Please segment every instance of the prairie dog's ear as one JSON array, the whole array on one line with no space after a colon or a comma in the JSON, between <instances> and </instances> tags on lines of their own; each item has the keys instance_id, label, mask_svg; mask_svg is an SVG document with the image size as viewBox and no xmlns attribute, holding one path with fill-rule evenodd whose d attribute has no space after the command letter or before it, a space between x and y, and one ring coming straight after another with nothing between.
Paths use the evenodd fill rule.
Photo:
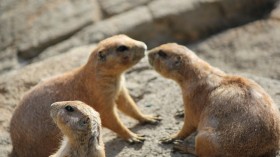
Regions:
<instances>
[{"instance_id":1,"label":"prairie dog's ear","mask_svg":"<svg viewBox=\"0 0 280 157\"><path fill-rule=\"evenodd\" d=\"M182 56L176 56L175 59L175 64L174 62L175 67L180 66L182 62L183 59Z\"/></svg>"},{"instance_id":2,"label":"prairie dog's ear","mask_svg":"<svg viewBox=\"0 0 280 157\"><path fill-rule=\"evenodd\" d=\"M106 54L102 51L98 51L98 59L102 61L105 61L106 59Z\"/></svg>"},{"instance_id":3,"label":"prairie dog's ear","mask_svg":"<svg viewBox=\"0 0 280 157\"><path fill-rule=\"evenodd\" d=\"M87 117L83 119L82 122L84 124L88 124L90 122L90 118L88 117Z\"/></svg>"},{"instance_id":4,"label":"prairie dog's ear","mask_svg":"<svg viewBox=\"0 0 280 157\"><path fill-rule=\"evenodd\" d=\"M86 127L86 125L87 127L90 121L90 118L89 117L86 117L82 118L79 122L79 126L82 128Z\"/></svg>"}]
</instances>

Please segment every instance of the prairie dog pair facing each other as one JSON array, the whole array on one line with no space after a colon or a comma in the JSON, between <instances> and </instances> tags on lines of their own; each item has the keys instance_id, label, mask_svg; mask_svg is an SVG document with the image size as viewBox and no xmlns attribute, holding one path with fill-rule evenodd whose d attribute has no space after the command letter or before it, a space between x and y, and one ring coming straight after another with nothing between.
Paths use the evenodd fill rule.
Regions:
<instances>
[{"instance_id":1,"label":"prairie dog pair facing each other","mask_svg":"<svg viewBox=\"0 0 280 157\"><path fill-rule=\"evenodd\" d=\"M175 140L183 140L196 130L198 132L195 139L195 148L188 146L179 143L175 144L174 148L184 153L188 153L203 157L268 157L277 155L279 149L280 135L280 115L277 107L269 95L265 92L263 88L253 81L242 77L229 75L226 74L220 70L211 66L207 63L199 58L190 50L183 46L175 44L165 44L153 49L149 53L149 61L156 71L165 77L176 81L181 88L183 96L185 117L183 128L176 134L162 140L165 142L171 142Z\"/></svg>"},{"instance_id":2,"label":"prairie dog pair facing each other","mask_svg":"<svg viewBox=\"0 0 280 157\"><path fill-rule=\"evenodd\" d=\"M90 56L86 64L78 68L37 85L28 92L23 98L16 109L11 120L10 131L13 147L12 156L29 157L47 157L57 150L62 134L49 115L51 104L55 102L62 101L78 100L83 102L94 108L100 115L102 125L117 133L121 137L130 142L142 142L145 137L132 132L121 122L117 113L117 109L123 112L127 115L137 120L141 123L157 123L160 119L159 117L150 115L143 115L129 94L127 89L124 84L124 78L123 73L128 69L140 61L144 57L147 46L142 42L130 38L124 35L118 35L106 39L100 42Z\"/></svg>"},{"instance_id":3,"label":"prairie dog pair facing each other","mask_svg":"<svg viewBox=\"0 0 280 157\"><path fill-rule=\"evenodd\" d=\"M50 115L58 127L64 135L61 147L56 153L50 156L51 157L105 157L105 153L104 146L102 139L101 129L101 122L100 118L99 113L89 106L79 101L64 101L60 102L56 102L51 105Z\"/></svg>"}]
</instances>

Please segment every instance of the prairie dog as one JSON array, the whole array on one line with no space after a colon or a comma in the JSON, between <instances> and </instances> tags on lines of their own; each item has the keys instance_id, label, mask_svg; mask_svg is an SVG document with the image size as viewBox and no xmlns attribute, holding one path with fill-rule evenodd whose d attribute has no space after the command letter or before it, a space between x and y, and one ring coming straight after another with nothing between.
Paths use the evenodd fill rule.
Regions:
<instances>
[{"instance_id":1,"label":"prairie dog","mask_svg":"<svg viewBox=\"0 0 280 157\"><path fill-rule=\"evenodd\" d=\"M171 142L175 140L180 140L184 139L194 132L198 132L195 139L195 148L183 145L179 143L175 144L174 149L184 153L188 153L202 157L242 157L275 156L279 150L280 130L280 115L277 107L269 95L254 81L238 76L229 75L218 69L213 67L198 57L195 53L183 46L173 43L162 45L151 50L148 55L150 63L158 73L165 77L176 81L181 88L183 97L185 115L183 128L177 133L164 139L163 142Z\"/></svg>"},{"instance_id":2,"label":"prairie dog","mask_svg":"<svg viewBox=\"0 0 280 157\"><path fill-rule=\"evenodd\" d=\"M85 65L41 83L32 88L23 98L15 110L11 120L10 131L13 147L12 156L29 157L38 156L43 157L47 157L54 152L59 145L59 139L63 136L52 120L49 114L51 104L58 101L64 101L79 100L94 108L100 115L103 126L108 128L116 133L124 139L130 142L143 142L144 138L142 136L132 132L120 121L117 111L118 109L126 114L142 123L157 123L161 118L151 115L145 115L141 113L138 107L129 94L127 88L125 87L124 72L137 63L142 59L147 48L144 43L130 38L125 35L117 35L101 41L93 51Z\"/></svg>"},{"instance_id":3,"label":"prairie dog","mask_svg":"<svg viewBox=\"0 0 280 157\"><path fill-rule=\"evenodd\" d=\"M101 135L102 130L101 125L101 121L98 111L97 113L94 109L80 101L63 101L59 102L54 102L51 106L50 114L53 120L64 135L61 147L59 149L56 153L49 157L66 157L64 156L71 157L105 157L105 153L104 146Z\"/></svg>"}]
</instances>

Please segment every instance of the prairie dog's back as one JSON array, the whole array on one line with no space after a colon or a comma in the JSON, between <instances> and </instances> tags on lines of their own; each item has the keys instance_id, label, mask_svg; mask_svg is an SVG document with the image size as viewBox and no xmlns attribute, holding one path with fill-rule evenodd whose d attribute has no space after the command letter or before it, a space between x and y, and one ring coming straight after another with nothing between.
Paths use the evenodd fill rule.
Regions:
<instances>
[{"instance_id":1,"label":"prairie dog's back","mask_svg":"<svg viewBox=\"0 0 280 157\"><path fill-rule=\"evenodd\" d=\"M58 127L64 135L63 141L61 146L57 152L50 157L64 157L62 156L77 157L81 156L90 157L105 157L104 145L101 136L101 122L100 118L99 113L89 106L82 102L78 101L63 101L61 102L57 102L52 104L50 113L52 118Z\"/></svg>"},{"instance_id":2,"label":"prairie dog's back","mask_svg":"<svg viewBox=\"0 0 280 157\"><path fill-rule=\"evenodd\" d=\"M219 87L212 92L207 106L201 116L202 117L198 130L210 127L215 129L217 133L216 139L223 150L225 154L235 154L235 156L250 156L270 152L268 151L274 152L279 149L280 129L280 119L279 112L274 103L267 93L258 85L254 81L236 76L229 76ZM239 152L235 150L247 150Z\"/></svg>"}]
</instances>

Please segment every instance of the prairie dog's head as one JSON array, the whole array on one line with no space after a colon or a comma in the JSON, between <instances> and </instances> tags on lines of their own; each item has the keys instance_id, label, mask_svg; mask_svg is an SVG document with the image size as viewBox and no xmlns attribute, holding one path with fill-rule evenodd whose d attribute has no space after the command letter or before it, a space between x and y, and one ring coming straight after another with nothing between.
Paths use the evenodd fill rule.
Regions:
<instances>
[{"instance_id":1,"label":"prairie dog's head","mask_svg":"<svg viewBox=\"0 0 280 157\"><path fill-rule=\"evenodd\" d=\"M100 118L99 113L94 110L94 109L82 102L78 101L62 101L60 102L56 102L51 105L51 109L50 114L52 118L58 127L62 132L65 135L69 138L74 138L74 139L78 138L87 134L90 136L94 136L99 139L101 128L101 122Z\"/></svg>"},{"instance_id":2,"label":"prairie dog's head","mask_svg":"<svg viewBox=\"0 0 280 157\"><path fill-rule=\"evenodd\" d=\"M106 39L100 42L90 57L88 63L86 64L94 64L95 68L105 73L110 74L119 74L123 72L131 67L137 63L145 56L145 52L147 48L146 44L140 41L135 40L125 35L117 35Z\"/></svg>"},{"instance_id":3,"label":"prairie dog's head","mask_svg":"<svg viewBox=\"0 0 280 157\"><path fill-rule=\"evenodd\" d=\"M148 56L150 65L159 73L163 76L170 79L177 80L183 77L182 75L184 75L188 70L188 66L187 65L191 63L194 59L197 59L196 55L190 50L183 46L179 45L175 43L167 43L169 44L164 44L149 51Z\"/></svg>"}]
</instances>

